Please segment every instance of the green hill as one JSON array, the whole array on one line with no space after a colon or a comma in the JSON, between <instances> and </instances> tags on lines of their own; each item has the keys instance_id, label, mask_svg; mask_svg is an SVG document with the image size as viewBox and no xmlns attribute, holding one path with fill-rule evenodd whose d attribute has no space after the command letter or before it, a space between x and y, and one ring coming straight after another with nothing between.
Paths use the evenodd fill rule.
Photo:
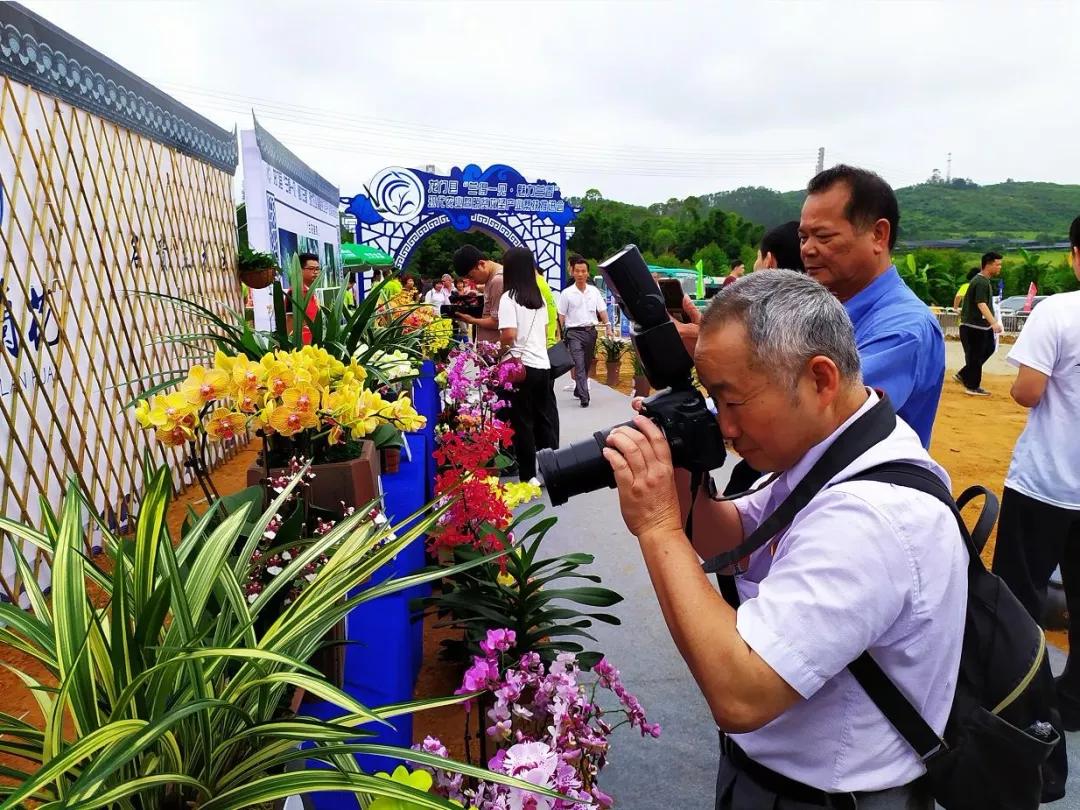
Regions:
<instances>
[{"instance_id":1,"label":"green hill","mask_svg":"<svg viewBox=\"0 0 1080 810\"><path fill-rule=\"evenodd\" d=\"M950 183L926 183L897 190L901 213L900 240L919 240L965 238L1040 239L1061 240L1066 239L1069 224L1080 212L1080 185L1064 185L1036 182L1009 182L985 186L958 179ZM735 212L750 220L769 227L798 217L804 191L779 192L761 187L744 187L736 190L705 195L700 198L705 207Z\"/></svg>"}]
</instances>

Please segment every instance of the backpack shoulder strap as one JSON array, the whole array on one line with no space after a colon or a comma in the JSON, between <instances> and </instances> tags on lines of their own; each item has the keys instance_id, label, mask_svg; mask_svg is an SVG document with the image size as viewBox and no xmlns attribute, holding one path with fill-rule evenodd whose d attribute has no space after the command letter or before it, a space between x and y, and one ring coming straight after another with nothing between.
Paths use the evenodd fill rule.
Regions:
<instances>
[{"instance_id":1,"label":"backpack shoulder strap","mask_svg":"<svg viewBox=\"0 0 1080 810\"><path fill-rule=\"evenodd\" d=\"M917 490L936 498L951 510L969 552L969 563L982 568L980 555L997 520L999 505L997 497L988 489L980 485L970 486L955 502L945 484L930 470L909 462L886 462L851 476L847 481L868 480L893 484ZM984 501L973 531L969 530L959 510L979 495L983 495Z\"/></svg>"},{"instance_id":2,"label":"backpack shoulder strap","mask_svg":"<svg viewBox=\"0 0 1080 810\"><path fill-rule=\"evenodd\" d=\"M735 549L713 557L703 563L704 573L715 573L732 565L764 545L791 523L799 512L835 477L859 457L892 433L896 425L896 415L886 395L882 394L880 400L839 435L775 510Z\"/></svg>"},{"instance_id":3,"label":"backpack shoulder strap","mask_svg":"<svg viewBox=\"0 0 1080 810\"><path fill-rule=\"evenodd\" d=\"M886 718L925 762L938 754L948 750L948 745L929 725L908 699L884 672L868 652L864 652L847 667L856 680ZM993 494L981 487L970 487L962 496L961 507L978 494L985 494L986 500L976 525L976 539L969 533L957 506L943 482L929 470L910 463L892 462L873 467L846 480L868 480L908 487L931 495L950 508L956 519L969 553L969 571L982 566L979 553L996 519L998 501Z\"/></svg>"}]
</instances>

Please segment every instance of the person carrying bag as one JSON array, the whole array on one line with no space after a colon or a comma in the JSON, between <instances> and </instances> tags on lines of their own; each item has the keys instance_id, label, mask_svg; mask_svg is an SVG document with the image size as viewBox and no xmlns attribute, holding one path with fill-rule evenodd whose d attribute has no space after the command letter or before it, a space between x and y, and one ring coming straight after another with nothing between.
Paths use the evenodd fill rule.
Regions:
<instances>
[{"instance_id":1,"label":"person carrying bag","mask_svg":"<svg viewBox=\"0 0 1080 810\"><path fill-rule=\"evenodd\" d=\"M546 340L547 313L538 283L534 257L527 248L510 248L503 257L504 293L498 306L500 340L505 352L521 361L524 371L509 398L509 420L514 431L513 444L520 481L539 484L536 474L536 450L558 446L557 428L553 421L554 402Z\"/></svg>"}]
</instances>

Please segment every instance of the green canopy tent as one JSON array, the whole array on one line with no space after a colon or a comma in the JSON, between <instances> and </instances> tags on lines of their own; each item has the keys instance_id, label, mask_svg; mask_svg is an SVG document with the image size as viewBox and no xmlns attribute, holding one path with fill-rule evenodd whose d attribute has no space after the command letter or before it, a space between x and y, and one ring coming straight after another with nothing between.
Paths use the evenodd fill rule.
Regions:
<instances>
[{"instance_id":1,"label":"green canopy tent","mask_svg":"<svg viewBox=\"0 0 1080 810\"><path fill-rule=\"evenodd\" d=\"M393 257L377 248L361 244L346 243L341 245L341 253L343 265L346 269L374 266L392 266L394 261Z\"/></svg>"}]
</instances>

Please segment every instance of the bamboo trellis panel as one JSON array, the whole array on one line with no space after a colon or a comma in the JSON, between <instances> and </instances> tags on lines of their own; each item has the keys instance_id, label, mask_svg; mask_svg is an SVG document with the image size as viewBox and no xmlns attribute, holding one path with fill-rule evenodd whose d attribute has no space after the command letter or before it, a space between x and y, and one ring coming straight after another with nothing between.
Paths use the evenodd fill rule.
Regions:
<instances>
[{"instance_id":1,"label":"bamboo trellis panel","mask_svg":"<svg viewBox=\"0 0 1080 810\"><path fill-rule=\"evenodd\" d=\"M69 478L76 479L99 514L120 524L136 508L143 480L143 453L171 465L177 488L188 482L181 450L162 447L135 422L132 409L123 406L162 379L162 372L185 368L202 359L156 339L167 334L205 331L190 315L130 290L155 291L190 298L221 313L242 308L235 272L235 223L230 174L9 78L0 75L0 314L4 338L0 350L0 513L39 526L41 497L56 507ZM16 601L20 592L10 540L4 536L0 597ZM25 549L25 555L42 584L48 583L47 562ZM225 451L216 447L213 462L220 461Z\"/></svg>"}]
</instances>

